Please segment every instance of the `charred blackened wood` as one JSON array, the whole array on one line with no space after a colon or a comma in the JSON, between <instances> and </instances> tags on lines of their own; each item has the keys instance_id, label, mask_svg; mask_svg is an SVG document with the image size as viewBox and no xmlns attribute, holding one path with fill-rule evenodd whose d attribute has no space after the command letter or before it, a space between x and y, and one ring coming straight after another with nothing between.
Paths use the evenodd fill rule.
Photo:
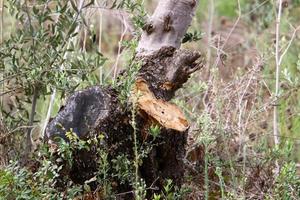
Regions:
<instances>
[{"instance_id":1,"label":"charred blackened wood","mask_svg":"<svg viewBox=\"0 0 300 200\"><path fill-rule=\"evenodd\" d=\"M105 121L107 118L112 117L112 113L116 111L117 104L116 99L117 99L116 94L112 89L106 89L96 86L87 89L83 91L79 91L70 96L65 106L61 110L58 114L49 124L46 131L46 140L58 136L66 139L65 134L66 132L71 131L77 134L81 138L87 137L90 132L95 129L97 124L101 123L101 121Z\"/></svg>"}]
</instances>

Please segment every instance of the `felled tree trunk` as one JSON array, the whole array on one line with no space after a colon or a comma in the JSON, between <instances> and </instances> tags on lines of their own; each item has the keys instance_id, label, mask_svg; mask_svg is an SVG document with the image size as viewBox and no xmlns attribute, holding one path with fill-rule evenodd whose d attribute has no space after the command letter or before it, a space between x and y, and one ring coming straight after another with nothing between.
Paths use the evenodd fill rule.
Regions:
<instances>
[{"instance_id":1,"label":"felled tree trunk","mask_svg":"<svg viewBox=\"0 0 300 200\"><path fill-rule=\"evenodd\" d=\"M121 155L125 155L130 159L135 160L133 133L136 133L138 144L143 144L154 140L149 133L150 125L157 124L161 125L161 132L148 156L142 158L142 164L139 168L139 176L144 179L147 185L162 187L164 179L172 179L176 185L181 185L185 170L183 159L185 155L185 147L189 125L183 114L178 107L168 102L179 88L186 82L191 74L203 66L198 52L178 49L182 38L190 24L198 1L194 0L161 0L157 8L145 27L137 50L138 52L136 59L142 63L132 95L136 102L137 110L135 121L137 125L135 132L131 124L132 114L130 110L123 108L118 98L118 90L96 86L74 93L68 100L65 106L49 124L46 131L46 140L52 140L57 136L66 138L65 132L71 130L81 138L86 139L100 134L105 135L100 147L106 149L110 160L114 159ZM82 150L75 152L72 168L67 173L75 183L81 183L92 178L99 167L96 161L98 156L95 152ZM118 192L126 192L132 189L128 183L123 183L117 183L113 189Z\"/></svg>"}]
</instances>

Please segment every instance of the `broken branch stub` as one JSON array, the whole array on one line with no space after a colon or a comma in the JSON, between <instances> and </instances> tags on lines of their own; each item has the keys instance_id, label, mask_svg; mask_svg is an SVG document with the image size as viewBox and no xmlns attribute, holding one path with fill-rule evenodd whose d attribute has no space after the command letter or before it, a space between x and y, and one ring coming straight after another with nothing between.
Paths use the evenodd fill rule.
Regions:
<instances>
[{"instance_id":1,"label":"broken branch stub","mask_svg":"<svg viewBox=\"0 0 300 200\"><path fill-rule=\"evenodd\" d=\"M168 101L174 96L176 91L186 82L192 73L202 68L204 63L202 55L198 52L184 49L176 49L173 47L163 47L156 51L155 51L148 55L140 55L136 58L142 61L142 66L138 74L138 76L146 81L149 87L149 88L156 98L161 99Z\"/></svg>"},{"instance_id":2,"label":"broken branch stub","mask_svg":"<svg viewBox=\"0 0 300 200\"><path fill-rule=\"evenodd\" d=\"M192 73L203 67L203 61L200 53L195 51L185 50L178 50L173 47L162 47L162 48L147 55L140 55L136 58L142 61L142 66L138 74L138 78L135 84L134 95L141 95L137 97L138 108L144 111L151 117L155 119L159 124L166 128L176 130L182 132L186 131L188 129L189 125L182 112L176 105L167 102L173 97L175 93L188 79Z\"/></svg>"}]
</instances>

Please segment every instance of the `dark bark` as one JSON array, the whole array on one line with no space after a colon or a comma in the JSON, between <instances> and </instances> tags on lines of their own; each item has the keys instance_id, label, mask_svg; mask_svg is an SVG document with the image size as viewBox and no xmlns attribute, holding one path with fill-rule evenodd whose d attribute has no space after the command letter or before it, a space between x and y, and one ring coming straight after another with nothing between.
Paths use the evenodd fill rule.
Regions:
<instances>
[{"instance_id":1,"label":"dark bark","mask_svg":"<svg viewBox=\"0 0 300 200\"><path fill-rule=\"evenodd\" d=\"M71 130L75 133L82 138L86 138L92 130L95 130L97 125L98 124L110 117L112 117L112 113L115 112L117 103L115 102L117 98L113 91L110 89L106 89L96 86L87 89L83 91L79 91L74 94L70 96L65 106L61 110L57 116L50 122L46 130L46 134L45 135L46 139L55 137L56 135L66 139L65 132Z\"/></svg>"},{"instance_id":2,"label":"dark bark","mask_svg":"<svg viewBox=\"0 0 300 200\"><path fill-rule=\"evenodd\" d=\"M201 67L202 67L202 59L198 59L202 56L199 52L181 49L177 50L176 48L172 47L163 47L158 50L154 52L149 55L143 56L137 58L143 61L143 65L138 75L145 80L146 80L151 90L157 98L162 99L168 101L173 97L175 93L188 79L190 75Z\"/></svg>"}]
</instances>

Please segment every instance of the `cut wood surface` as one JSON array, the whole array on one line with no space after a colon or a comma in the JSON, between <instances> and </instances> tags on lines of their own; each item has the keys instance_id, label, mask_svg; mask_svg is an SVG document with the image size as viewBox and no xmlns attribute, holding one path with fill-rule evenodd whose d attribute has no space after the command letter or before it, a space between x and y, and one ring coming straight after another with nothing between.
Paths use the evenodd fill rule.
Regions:
<instances>
[{"instance_id":1,"label":"cut wood surface","mask_svg":"<svg viewBox=\"0 0 300 200\"><path fill-rule=\"evenodd\" d=\"M189 124L184 115L182 111L175 105L166 101L159 99L158 100L150 90L145 80L139 78L136 82L135 86L134 93L135 98L137 98L137 103L139 108L144 111L150 116L156 120L159 124L166 128L176 130L180 132L184 132L185 131L189 128Z\"/></svg>"}]
</instances>

